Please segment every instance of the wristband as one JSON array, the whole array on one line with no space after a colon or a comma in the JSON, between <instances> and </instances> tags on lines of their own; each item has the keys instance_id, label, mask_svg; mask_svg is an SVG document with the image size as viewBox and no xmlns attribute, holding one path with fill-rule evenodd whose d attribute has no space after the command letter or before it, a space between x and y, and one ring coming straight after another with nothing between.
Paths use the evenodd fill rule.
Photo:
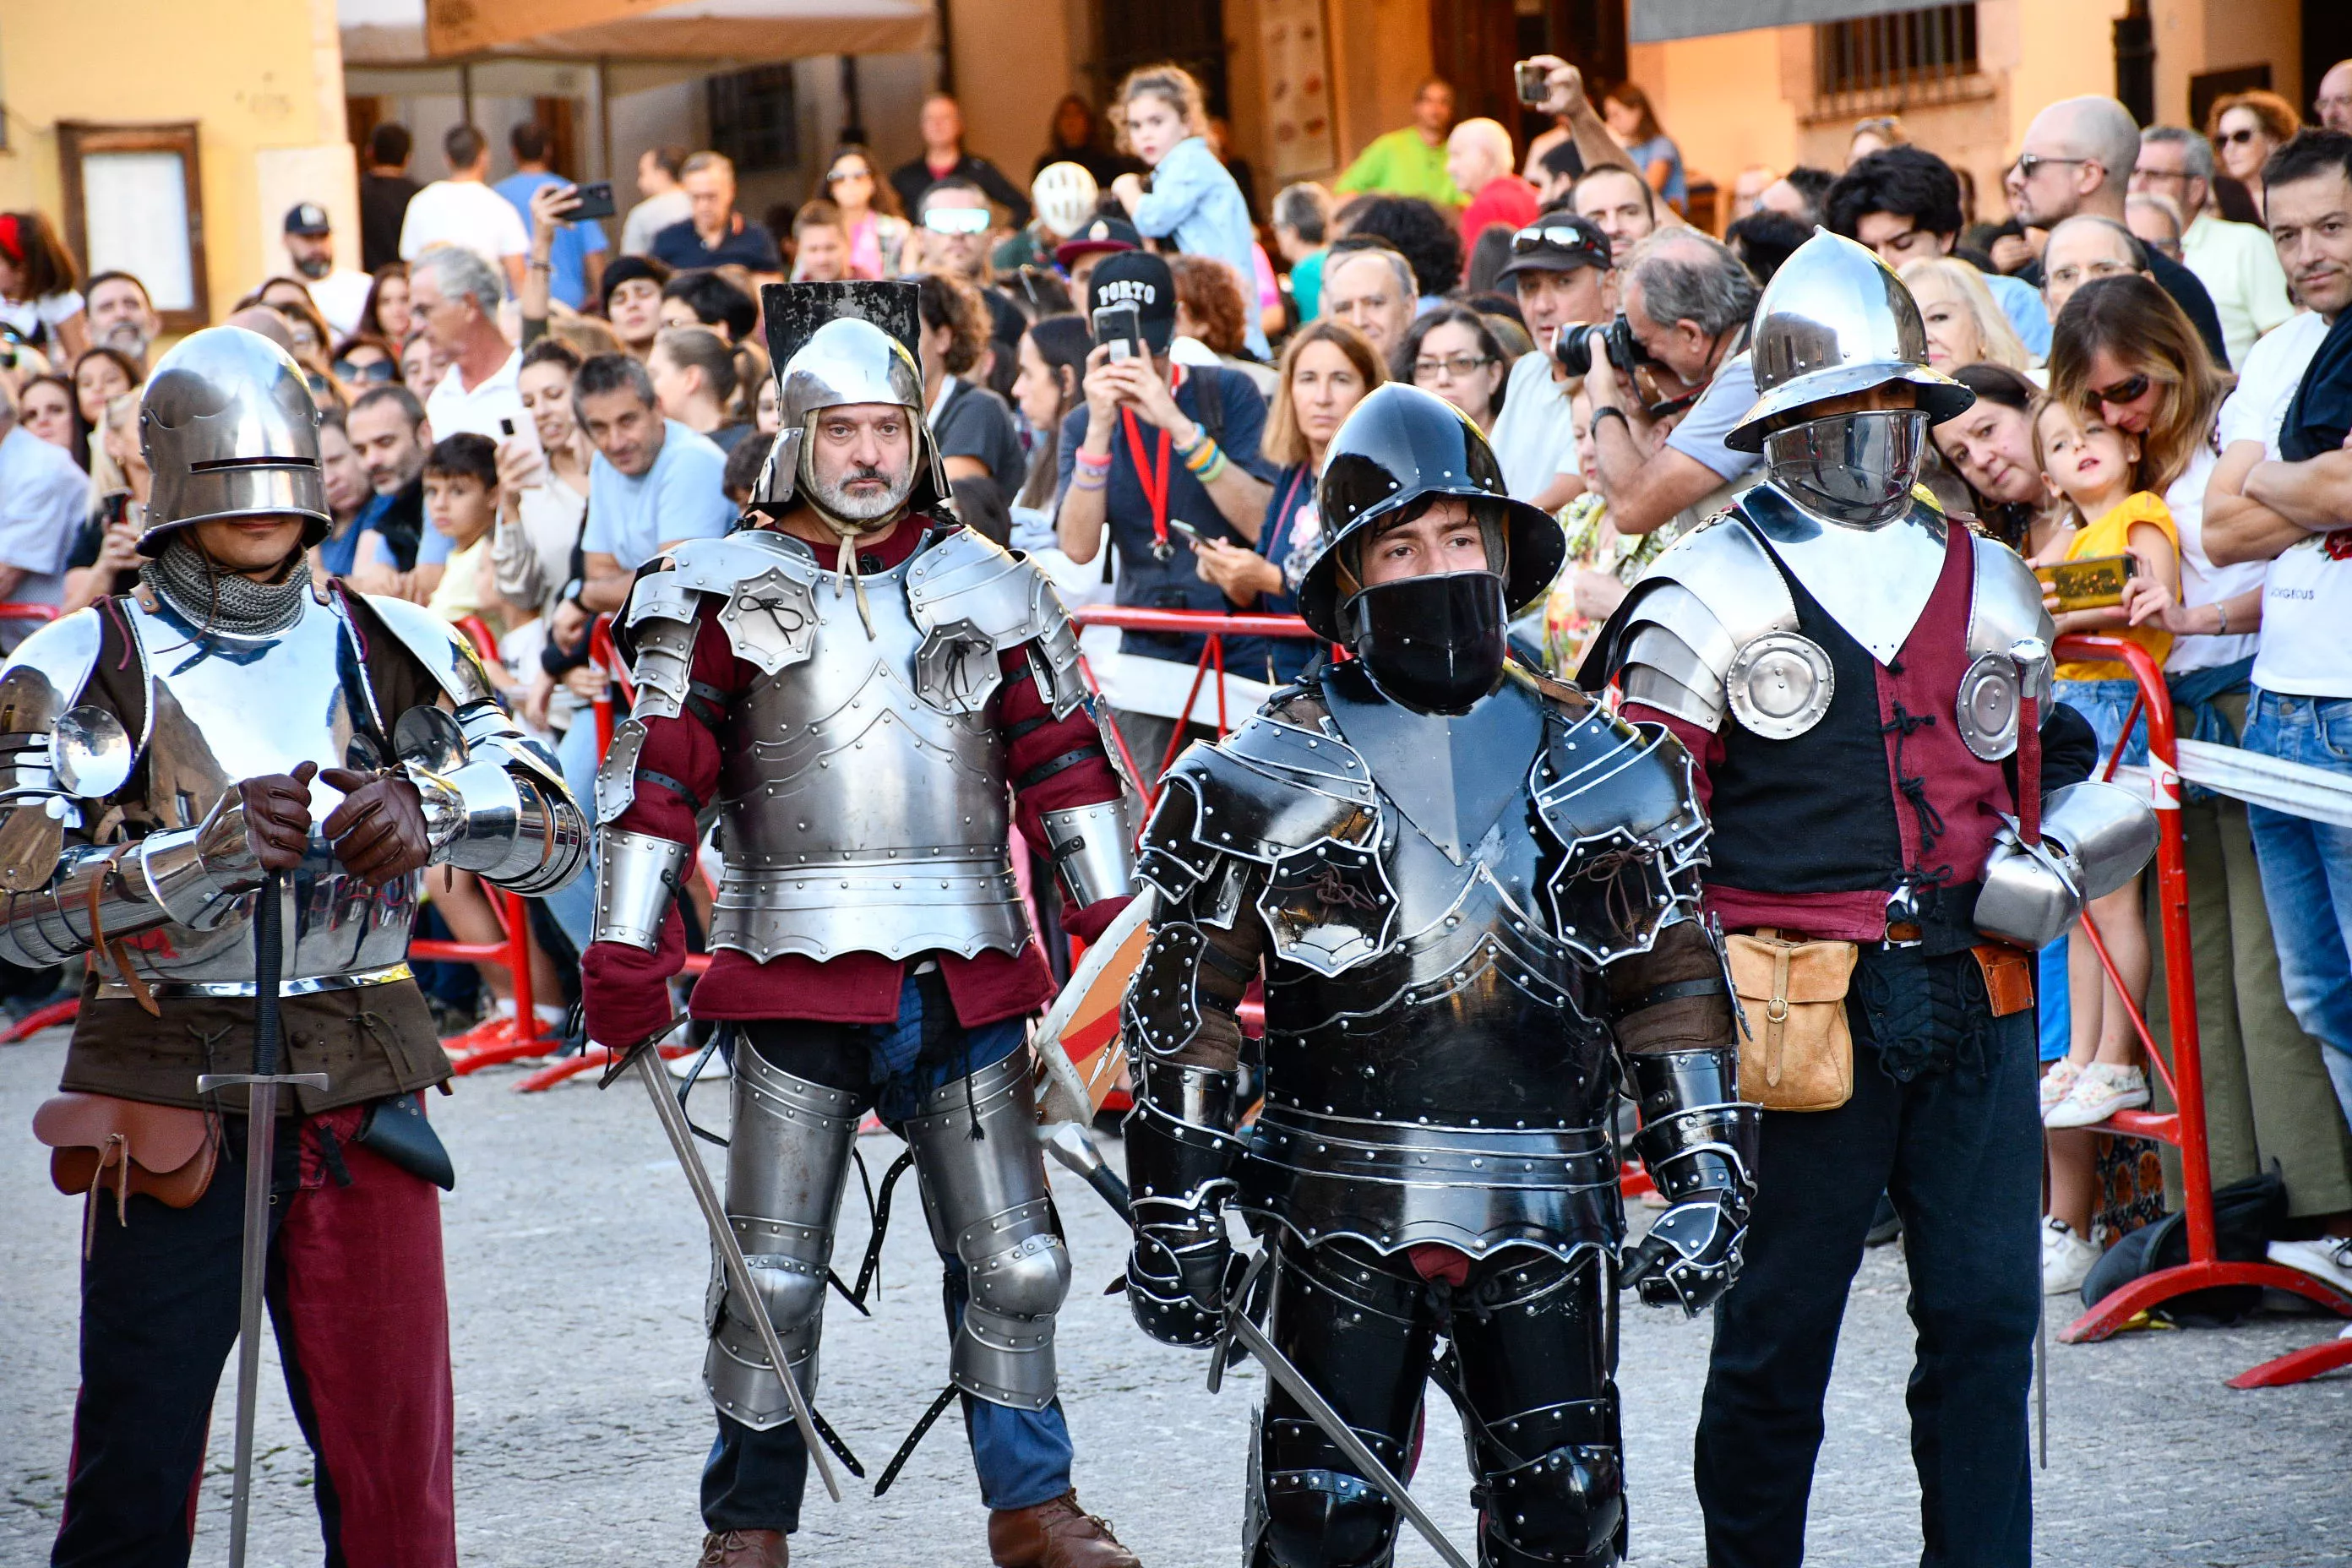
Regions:
<instances>
[{"instance_id":1,"label":"wristband","mask_svg":"<svg viewBox=\"0 0 2352 1568\"><path fill-rule=\"evenodd\" d=\"M1605 405L1593 411L1588 424L1588 437L1597 439L1598 427L1603 419L1612 416L1625 424L1630 436L1630 421L1622 409L1612 405Z\"/></svg>"},{"instance_id":2,"label":"wristband","mask_svg":"<svg viewBox=\"0 0 2352 1568\"><path fill-rule=\"evenodd\" d=\"M1228 461L1222 450L1213 446L1210 447L1212 461L1204 468L1193 468L1188 464L1198 482L1204 487L1213 483L1224 472Z\"/></svg>"},{"instance_id":3,"label":"wristband","mask_svg":"<svg viewBox=\"0 0 2352 1568\"><path fill-rule=\"evenodd\" d=\"M1203 437L1192 448L1180 451L1187 468L1197 477L1207 472L1223 455L1221 449L1216 443Z\"/></svg>"},{"instance_id":4,"label":"wristband","mask_svg":"<svg viewBox=\"0 0 2352 1568\"><path fill-rule=\"evenodd\" d=\"M1112 463L1112 457L1108 451L1098 457L1087 453L1082 447L1074 454L1075 462L1077 468L1107 473Z\"/></svg>"},{"instance_id":5,"label":"wristband","mask_svg":"<svg viewBox=\"0 0 2352 1568\"><path fill-rule=\"evenodd\" d=\"M2215 601L2218 618L2217 637L2229 635L2229 620L2226 601Z\"/></svg>"},{"instance_id":6,"label":"wristband","mask_svg":"<svg viewBox=\"0 0 2352 1568\"><path fill-rule=\"evenodd\" d=\"M1189 465L1195 454L1199 453L1203 446L1210 444L1208 434L1202 426L1196 423L1194 436L1190 443L1175 445L1173 450L1178 457L1186 460Z\"/></svg>"},{"instance_id":7,"label":"wristband","mask_svg":"<svg viewBox=\"0 0 2352 1568\"><path fill-rule=\"evenodd\" d=\"M1106 471L1092 471L1080 469L1074 472L1068 488L1075 490L1101 490L1107 488L1108 479Z\"/></svg>"}]
</instances>

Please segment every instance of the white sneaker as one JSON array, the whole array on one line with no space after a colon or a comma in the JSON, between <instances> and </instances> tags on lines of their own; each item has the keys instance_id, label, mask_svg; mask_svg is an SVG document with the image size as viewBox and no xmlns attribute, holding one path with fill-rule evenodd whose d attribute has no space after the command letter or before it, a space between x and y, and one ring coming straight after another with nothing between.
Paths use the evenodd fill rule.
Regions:
<instances>
[{"instance_id":1,"label":"white sneaker","mask_svg":"<svg viewBox=\"0 0 2352 1568\"><path fill-rule=\"evenodd\" d=\"M2301 1241L2273 1241L2266 1249L2270 1260L2321 1279L2346 1292L2352 1292L2352 1238L2326 1237Z\"/></svg>"},{"instance_id":2,"label":"white sneaker","mask_svg":"<svg viewBox=\"0 0 2352 1568\"><path fill-rule=\"evenodd\" d=\"M2145 1075L2139 1068L2095 1063L2085 1067L2064 1098L2043 1117L2044 1125L2051 1128L2082 1128L2098 1125L2120 1110L2146 1107L2151 1100Z\"/></svg>"},{"instance_id":3,"label":"white sneaker","mask_svg":"<svg viewBox=\"0 0 2352 1568\"><path fill-rule=\"evenodd\" d=\"M2053 1215L2045 1218L2042 1239L2042 1289L2044 1296L2066 1295L2077 1291L2101 1253L2099 1247L2077 1236L2064 1220Z\"/></svg>"},{"instance_id":4,"label":"white sneaker","mask_svg":"<svg viewBox=\"0 0 2352 1568\"><path fill-rule=\"evenodd\" d=\"M2073 1088L2083 1071L2083 1066L2066 1058L2062 1058L2051 1066L2039 1080L2040 1114L2044 1121Z\"/></svg>"}]
</instances>

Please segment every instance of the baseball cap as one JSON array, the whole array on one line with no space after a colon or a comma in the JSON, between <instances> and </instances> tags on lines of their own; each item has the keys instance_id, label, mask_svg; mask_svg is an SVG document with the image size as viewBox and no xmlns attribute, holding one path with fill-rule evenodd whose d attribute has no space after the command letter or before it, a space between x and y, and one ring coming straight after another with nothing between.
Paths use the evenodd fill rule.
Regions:
<instances>
[{"instance_id":1,"label":"baseball cap","mask_svg":"<svg viewBox=\"0 0 2352 1568\"><path fill-rule=\"evenodd\" d=\"M310 202L301 202L288 210L284 222L284 232L289 235L316 237L329 235L332 229L330 216L322 205Z\"/></svg>"},{"instance_id":2,"label":"baseball cap","mask_svg":"<svg viewBox=\"0 0 2352 1568\"><path fill-rule=\"evenodd\" d=\"M1076 234L1058 246L1055 252L1055 262L1066 268L1079 257L1098 252L1141 251L1142 242L1139 234L1128 220L1113 216L1101 216L1090 221Z\"/></svg>"},{"instance_id":3,"label":"baseball cap","mask_svg":"<svg viewBox=\"0 0 2352 1568\"><path fill-rule=\"evenodd\" d=\"M1154 355L1166 353L1172 336L1175 315L1175 289L1171 268L1162 257L1138 249L1110 256L1098 264L1089 277L1087 288L1088 314L1107 305L1132 304L1137 308L1145 342Z\"/></svg>"},{"instance_id":4,"label":"baseball cap","mask_svg":"<svg viewBox=\"0 0 2352 1568\"><path fill-rule=\"evenodd\" d=\"M1496 274L1497 282L1526 270L1565 271L1586 268L1605 271L1612 265L1610 240L1591 219L1567 213L1547 214L1512 234L1509 260Z\"/></svg>"}]
</instances>

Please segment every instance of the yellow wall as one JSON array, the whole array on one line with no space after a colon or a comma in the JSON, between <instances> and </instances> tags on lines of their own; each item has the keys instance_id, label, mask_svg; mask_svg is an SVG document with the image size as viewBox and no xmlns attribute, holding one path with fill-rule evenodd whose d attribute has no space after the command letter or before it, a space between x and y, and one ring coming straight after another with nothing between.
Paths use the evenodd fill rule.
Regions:
<instances>
[{"instance_id":1,"label":"yellow wall","mask_svg":"<svg viewBox=\"0 0 2352 1568\"><path fill-rule=\"evenodd\" d=\"M281 252L264 254L256 160L264 151L333 144L343 140L339 48L317 47L319 9L323 5L331 40L332 0L81 0L64 5L9 5L0 21L0 100L7 106L9 148L0 154L0 207L39 209L61 223L63 207L55 123L61 120L126 122L196 121L210 299L215 316L284 259ZM320 195L331 207L348 209L354 201L347 189ZM357 235L349 237L355 266Z\"/></svg>"},{"instance_id":2,"label":"yellow wall","mask_svg":"<svg viewBox=\"0 0 2352 1568\"><path fill-rule=\"evenodd\" d=\"M2307 114L2309 106L2301 104L2301 0L2155 0L2150 9L2156 36L2158 120L2170 124L2186 124L2190 75L2266 62L2271 66L2273 86Z\"/></svg>"},{"instance_id":3,"label":"yellow wall","mask_svg":"<svg viewBox=\"0 0 2352 1568\"><path fill-rule=\"evenodd\" d=\"M1680 150L1687 176L1712 178L1727 194L1739 170L1760 163L1783 171L1797 161L1798 113L1783 85L1781 35L1795 34L1810 44L1810 28L1792 27L1746 31L1664 44L1631 46L1628 52L1628 75L1650 96L1660 121Z\"/></svg>"},{"instance_id":4,"label":"yellow wall","mask_svg":"<svg viewBox=\"0 0 2352 1568\"><path fill-rule=\"evenodd\" d=\"M1043 7L1030 0L958 0L951 14L955 89L967 121L967 144L971 151L986 157L1024 191L1035 159L1047 144L1049 118L1056 101L1074 86L1070 37L1058 7Z\"/></svg>"},{"instance_id":5,"label":"yellow wall","mask_svg":"<svg viewBox=\"0 0 2352 1568\"><path fill-rule=\"evenodd\" d=\"M2113 24L2127 8L2126 0L2068 0L2062 5L2043 0L1999 0L2000 7L2016 15L2016 54L2004 62L2009 109L2009 146L2012 153L2034 115L2051 102L2069 97L2095 94L2111 95L2115 89ZM2177 68L2158 60L2158 75Z\"/></svg>"},{"instance_id":6,"label":"yellow wall","mask_svg":"<svg viewBox=\"0 0 2352 1568\"><path fill-rule=\"evenodd\" d=\"M1342 169L1376 136L1412 122L1412 103L1418 86L1432 73L1431 21L1427 0L1328 0L1326 12L1334 85L1333 110Z\"/></svg>"}]
</instances>

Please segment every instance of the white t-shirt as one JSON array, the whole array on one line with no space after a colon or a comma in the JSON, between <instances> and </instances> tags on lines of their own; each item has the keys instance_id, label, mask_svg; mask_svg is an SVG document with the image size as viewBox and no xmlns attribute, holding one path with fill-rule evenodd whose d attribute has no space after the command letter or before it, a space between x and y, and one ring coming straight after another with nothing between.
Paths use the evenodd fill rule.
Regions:
<instances>
[{"instance_id":1,"label":"white t-shirt","mask_svg":"<svg viewBox=\"0 0 2352 1568\"><path fill-rule=\"evenodd\" d=\"M374 280L369 274L347 268L335 268L323 279L304 282L312 300L338 339L350 336L356 331Z\"/></svg>"},{"instance_id":2,"label":"white t-shirt","mask_svg":"<svg viewBox=\"0 0 2352 1568\"><path fill-rule=\"evenodd\" d=\"M85 300L79 292L69 289L26 302L0 297L0 323L13 330L21 341L53 349L55 337L50 330L85 310Z\"/></svg>"},{"instance_id":3,"label":"white t-shirt","mask_svg":"<svg viewBox=\"0 0 2352 1568\"><path fill-rule=\"evenodd\" d=\"M641 201L631 208L625 218L620 248L624 255L645 255L650 252L654 237L665 228L691 217L691 198L680 188L674 188Z\"/></svg>"},{"instance_id":4,"label":"white t-shirt","mask_svg":"<svg viewBox=\"0 0 2352 1568\"><path fill-rule=\"evenodd\" d=\"M2200 444L2186 471L2164 493L2180 541L2181 590L2183 605L2195 607L2231 598L2261 586L2267 563L2248 562L2216 567L2206 553L2200 534L2206 489L2219 456ZM2255 652L2258 639L2251 633L2242 635L2177 637L2163 668L2169 673L2179 673L2232 663Z\"/></svg>"},{"instance_id":5,"label":"white t-shirt","mask_svg":"<svg viewBox=\"0 0 2352 1568\"><path fill-rule=\"evenodd\" d=\"M500 367L469 391L465 386L460 370L453 364L426 400L425 411L435 442L460 433L479 434L499 444L508 437L500 427L500 419L509 421L518 433L530 427L530 416L520 401L519 381L521 355L517 350Z\"/></svg>"},{"instance_id":6,"label":"white t-shirt","mask_svg":"<svg viewBox=\"0 0 2352 1568\"><path fill-rule=\"evenodd\" d=\"M2305 536L2265 564L2263 617L2252 675L2253 684L2265 690L2292 695L2334 699L2352 698L2352 529ZM2305 310L2257 342L2249 352L2237 387L2221 411L2219 429L2224 450L2236 441L2260 440L2270 460L2281 458L2278 438L2285 410L2330 325L2315 314Z\"/></svg>"},{"instance_id":7,"label":"white t-shirt","mask_svg":"<svg viewBox=\"0 0 2352 1568\"><path fill-rule=\"evenodd\" d=\"M399 249L402 258L412 261L435 244L451 244L467 248L485 258L503 280L502 258L528 254L530 236L514 206L490 186L478 181L437 181L424 187L410 200L402 226Z\"/></svg>"},{"instance_id":8,"label":"white t-shirt","mask_svg":"<svg viewBox=\"0 0 2352 1568\"><path fill-rule=\"evenodd\" d=\"M1523 355L1512 367L1505 389L1503 406L1488 441L1500 464L1510 497L1529 501L1562 474L1578 472L1579 450L1570 401L1564 385L1551 379L1549 354L1536 351Z\"/></svg>"}]
</instances>

